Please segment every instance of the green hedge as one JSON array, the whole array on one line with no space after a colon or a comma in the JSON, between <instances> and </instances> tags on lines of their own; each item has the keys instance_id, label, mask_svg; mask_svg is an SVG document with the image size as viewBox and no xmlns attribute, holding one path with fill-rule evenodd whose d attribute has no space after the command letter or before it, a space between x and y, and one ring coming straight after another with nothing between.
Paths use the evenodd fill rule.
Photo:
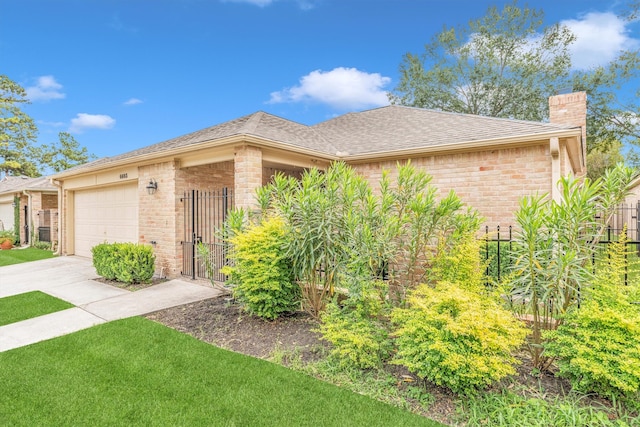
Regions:
<instances>
[{"instance_id":1,"label":"green hedge","mask_svg":"<svg viewBox=\"0 0 640 427\"><path fill-rule=\"evenodd\" d=\"M140 245L131 243L105 243L95 246L91 249L93 257L93 264L96 269L98 275L110 280L116 280L122 282L131 284L138 283L149 283L154 274L155 264L155 257L153 253L153 249L149 246Z\"/></svg>"}]
</instances>

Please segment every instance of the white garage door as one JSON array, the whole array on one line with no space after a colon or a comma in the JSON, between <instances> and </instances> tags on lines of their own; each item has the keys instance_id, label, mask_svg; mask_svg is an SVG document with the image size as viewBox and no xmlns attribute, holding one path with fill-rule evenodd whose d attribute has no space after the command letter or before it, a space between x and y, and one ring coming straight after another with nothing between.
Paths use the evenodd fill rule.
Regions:
<instances>
[{"instance_id":1,"label":"white garage door","mask_svg":"<svg viewBox=\"0 0 640 427\"><path fill-rule=\"evenodd\" d=\"M6 203L4 202L0 202L0 231L5 230L9 230L13 229L14 225L14 208L11 202Z\"/></svg>"},{"instance_id":2,"label":"white garage door","mask_svg":"<svg viewBox=\"0 0 640 427\"><path fill-rule=\"evenodd\" d=\"M75 251L76 255L91 257L91 247L104 242L131 242L136 243L138 239L138 192L137 183L131 183L117 186L88 190L76 191L74 199Z\"/></svg>"}]
</instances>

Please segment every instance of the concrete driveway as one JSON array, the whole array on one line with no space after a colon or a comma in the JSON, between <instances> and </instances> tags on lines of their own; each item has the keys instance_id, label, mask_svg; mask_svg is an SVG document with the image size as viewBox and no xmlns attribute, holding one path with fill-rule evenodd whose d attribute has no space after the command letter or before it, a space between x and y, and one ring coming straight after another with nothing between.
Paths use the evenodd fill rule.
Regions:
<instances>
[{"instance_id":1,"label":"concrete driveway","mask_svg":"<svg viewBox=\"0 0 640 427\"><path fill-rule=\"evenodd\" d=\"M203 283L175 279L134 292L128 291L92 280L98 277L89 258L69 256L0 267L0 298L32 291L38 290L74 304L76 307L0 327L0 352L27 345L73 332L110 321L149 313L167 308L220 296L221 292Z\"/></svg>"}]
</instances>

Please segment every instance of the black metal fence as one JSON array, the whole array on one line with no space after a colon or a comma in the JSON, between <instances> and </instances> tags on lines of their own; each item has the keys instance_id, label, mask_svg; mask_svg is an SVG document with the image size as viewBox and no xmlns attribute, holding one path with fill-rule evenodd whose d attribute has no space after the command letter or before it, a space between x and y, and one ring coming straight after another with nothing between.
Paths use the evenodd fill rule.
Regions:
<instances>
[{"instance_id":1,"label":"black metal fence","mask_svg":"<svg viewBox=\"0 0 640 427\"><path fill-rule=\"evenodd\" d=\"M513 248L513 238L514 228L510 226L502 228L498 225L495 229L491 229L487 226L484 231L482 251L483 257L487 265L485 273L488 279L500 280L511 268L513 261L510 254ZM607 225L602 223L606 228L604 233L598 241L599 250L605 250L608 245L618 241L624 230L627 237L626 245L631 249L627 252L636 252L640 257L640 201L636 203L619 205ZM596 222L605 221L600 215L596 215ZM595 271L596 265L594 256L592 264ZM625 274L625 283L627 278Z\"/></svg>"}]
</instances>

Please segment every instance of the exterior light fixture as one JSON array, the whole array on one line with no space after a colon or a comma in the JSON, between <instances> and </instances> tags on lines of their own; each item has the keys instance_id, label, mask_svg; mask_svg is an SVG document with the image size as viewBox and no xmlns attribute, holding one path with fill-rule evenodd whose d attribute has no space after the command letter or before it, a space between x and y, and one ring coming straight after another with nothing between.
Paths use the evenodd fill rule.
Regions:
<instances>
[{"instance_id":1,"label":"exterior light fixture","mask_svg":"<svg viewBox=\"0 0 640 427\"><path fill-rule=\"evenodd\" d=\"M153 195L156 191L158 187L157 181L156 180L152 178L146 187L147 192L149 195Z\"/></svg>"},{"instance_id":2,"label":"exterior light fixture","mask_svg":"<svg viewBox=\"0 0 640 427\"><path fill-rule=\"evenodd\" d=\"M11 206L14 208L17 206L16 202L13 202Z\"/></svg>"}]
</instances>

